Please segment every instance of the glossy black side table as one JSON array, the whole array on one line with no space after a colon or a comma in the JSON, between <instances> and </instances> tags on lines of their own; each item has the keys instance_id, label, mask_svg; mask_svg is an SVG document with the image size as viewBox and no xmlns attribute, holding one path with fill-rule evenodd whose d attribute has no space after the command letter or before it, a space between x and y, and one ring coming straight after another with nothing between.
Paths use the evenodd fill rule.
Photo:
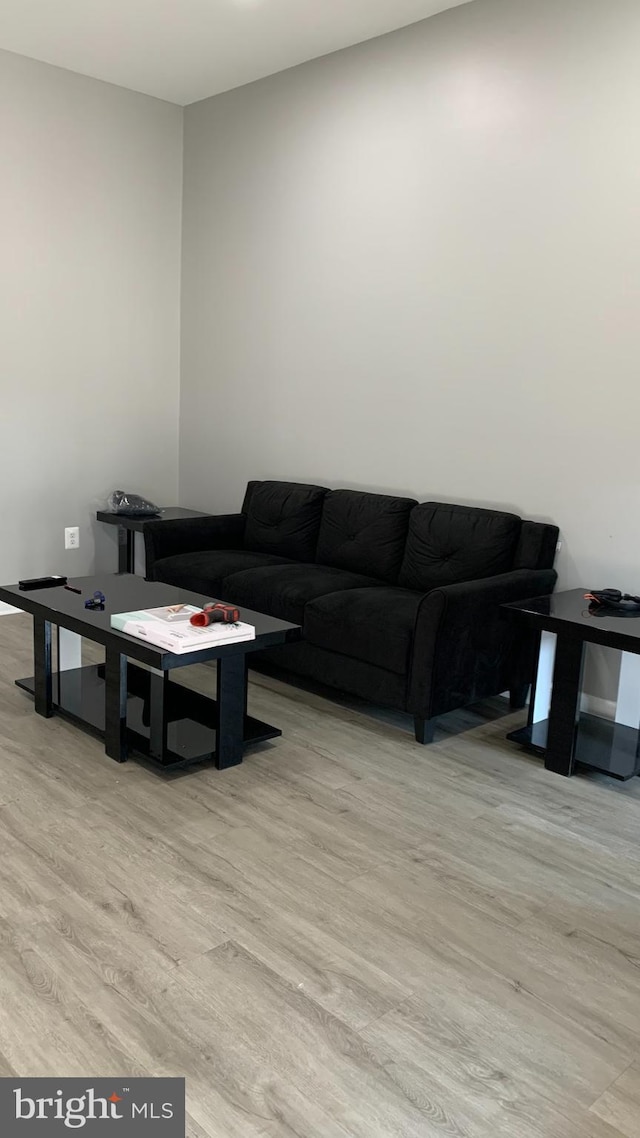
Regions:
<instances>
[{"instance_id":1,"label":"glossy black side table","mask_svg":"<svg viewBox=\"0 0 640 1138\"><path fill-rule=\"evenodd\" d=\"M118 527L118 573L135 573L135 533L143 533L145 525L151 522L173 521L188 518L207 517L211 514L180 507L164 507L158 515L148 516L117 514L104 510L98 511L96 516L98 521Z\"/></svg>"},{"instance_id":2,"label":"glossy black side table","mask_svg":"<svg viewBox=\"0 0 640 1138\"><path fill-rule=\"evenodd\" d=\"M545 768L568 777L573 774L576 764L607 773L616 778L626 780L640 773L640 614L602 615L592 611L584 596L586 589L577 589L502 606L509 618L523 622L540 633L537 675L531 695L528 723L524 727L509 733L508 738L545 757ZM594 643L622 651L622 658L615 721L580 711L585 643Z\"/></svg>"}]
</instances>

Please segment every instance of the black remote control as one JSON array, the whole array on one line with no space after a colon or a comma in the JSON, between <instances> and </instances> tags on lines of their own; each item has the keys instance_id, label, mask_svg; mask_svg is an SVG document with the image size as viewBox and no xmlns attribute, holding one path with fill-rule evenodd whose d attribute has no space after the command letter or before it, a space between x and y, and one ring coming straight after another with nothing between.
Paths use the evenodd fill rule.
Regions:
<instances>
[{"instance_id":1,"label":"black remote control","mask_svg":"<svg viewBox=\"0 0 640 1138\"><path fill-rule=\"evenodd\" d=\"M28 591L53 587L64 586L67 582L67 576L50 576L23 580L18 582L19 589L23 591Z\"/></svg>"}]
</instances>

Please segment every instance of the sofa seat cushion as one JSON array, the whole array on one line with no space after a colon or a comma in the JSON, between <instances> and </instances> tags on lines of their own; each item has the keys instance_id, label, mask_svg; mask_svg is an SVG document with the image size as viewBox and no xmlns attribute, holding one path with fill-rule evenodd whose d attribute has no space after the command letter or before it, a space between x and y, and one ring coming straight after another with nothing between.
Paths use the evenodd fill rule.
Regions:
<instances>
[{"instance_id":1,"label":"sofa seat cushion","mask_svg":"<svg viewBox=\"0 0 640 1138\"><path fill-rule=\"evenodd\" d=\"M225 598L239 606L243 605L284 620L303 625L306 604L325 594L381 584L378 580L329 567L312 564L289 564L240 571L225 579L223 589Z\"/></svg>"},{"instance_id":2,"label":"sofa seat cushion","mask_svg":"<svg viewBox=\"0 0 640 1138\"><path fill-rule=\"evenodd\" d=\"M224 579L231 574L239 571L278 564L287 564L286 559L272 555L256 553L243 550L213 550L178 554L155 562L153 575L155 580L170 584L214 598L222 599L222 584Z\"/></svg>"},{"instance_id":3,"label":"sofa seat cushion","mask_svg":"<svg viewBox=\"0 0 640 1138\"><path fill-rule=\"evenodd\" d=\"M363 589L354 589L321 597L309 604L305 612L304 635L305 641L318 647L339 653L401 675L408 671L416 617L423 594L397 587L388 586Z\"/></svg>"},{"instance_id":4,"label":"sofa seat cushion","mask_svg":"<svg viewBox=\"0 0 640 1138\"><path fill-rule=\"evenodd\" d=\"M521 519L513 514L492 510L441 503L425 503L415 507L411 515L405 553L398 584L410 589L428 591L435 588L500 574L513 568L515 552L521 531Z\"/></svg>"},{"instance_id":5,"label":"sofa seat cushion","mask_svg":"<svg viewBox=\"0 0 640 1138\"><path fill-rule=\"evenodd\" d=\"M303 562L310 562L315 559L322 505L326 492L324 488L313 485L273 481L249 483L242 510L246 515L244 543L246 549L277 555Z\"/></svg>"},{"instance_id":6,"label":"sofa seat cushion","mask_svg":"<svg viewBox=\"0 0 640 1138\"><path fill-rule=\"evenodd\" d=\"M372 574L380 579L396 583L405 548L410 512L417 503L413 499L349 490L329 491L324 500L316 558L317 562L355 572Z\"/></svg>"}]
</instances>

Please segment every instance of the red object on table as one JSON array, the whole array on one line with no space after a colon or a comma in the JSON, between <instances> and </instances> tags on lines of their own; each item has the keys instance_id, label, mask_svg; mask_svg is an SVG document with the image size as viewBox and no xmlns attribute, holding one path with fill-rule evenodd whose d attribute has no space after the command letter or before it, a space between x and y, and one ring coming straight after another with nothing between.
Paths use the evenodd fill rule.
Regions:
<instances>
[{"instance_id":1,"label":"red object on table","mask_svg":"<svg viewBox=\"0 0 640 1138\"><path fill-rule=\"evenodd\" d=\"M233 606L219 602L211 603L203 606L203 611L192 615L189 622L196 627L206 627L211 624L219 622L228 623L236 623L239 619L239 610Z\"/></svg>"}]
</instances>

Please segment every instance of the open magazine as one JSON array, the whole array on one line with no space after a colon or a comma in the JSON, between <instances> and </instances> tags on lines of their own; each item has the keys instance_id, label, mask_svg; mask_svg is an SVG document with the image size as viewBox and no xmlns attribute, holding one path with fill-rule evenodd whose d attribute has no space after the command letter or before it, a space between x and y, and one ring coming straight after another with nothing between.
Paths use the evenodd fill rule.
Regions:
<instances>
[{"instance_id":1,"label":"open magazine","mask_svg":"<svg viewBox=\"0 0 640 1138\"><path fill-rule=\"evenodd\" d=\"M200 608L185 603L170 606L111 615L110 623L113 628L139 639L147 641L167 651L179 654L236 642L255 639L255 627L242 622L230 623L217 622L204 627L193 626L189 621L192 615L202 612Z\"/></svg>"}]
</instances>

